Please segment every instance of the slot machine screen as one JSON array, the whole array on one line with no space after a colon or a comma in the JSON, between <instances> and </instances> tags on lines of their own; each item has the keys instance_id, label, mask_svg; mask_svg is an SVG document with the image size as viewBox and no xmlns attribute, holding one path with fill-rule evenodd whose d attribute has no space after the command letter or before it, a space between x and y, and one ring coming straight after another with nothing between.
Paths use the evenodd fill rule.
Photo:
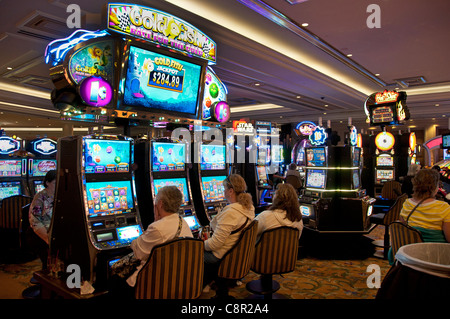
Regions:
<instances>
[{"instance_id":1,"label":"slot machine screen","mask_svg":"<svg viewBox=\"0 0 450 319\"><path fill-rule=\"evenodd\" d=\"M138 107L144 110L153 112L158 111L163 111L177 112L192 117L197 114L199 105L200 83L202 75L202 66L161 54L136 47L130 46L127 69L125 80L123 100L123 107L129 109L129 107Z\"/></svg>"},{"instance_id":2,"label":"slot machine screen","mask_svg":"<svg viewBox=\"0 0 450 319\"><path fill-rule=\"evenodd\" d=\"M325 189L326 171L322 169L309 169L307 170L306 179L306 187L309 188Z\"/></svg>"},{"instance_id":3,"label":"slot machine screen","mask_svg":"<svg viewBox=\"0 0 450 319\"><path fill-rule=\"evenodd\" d=\"M360 188L360 175L358 170L353 170L352 178L353 180L353 188L355 189Z\"/></svg>"},{"instance_id":4,"label":"slot machine screen","mask_svg":"<svg viewBox=\"0 0 450 319\"><path fill-rule=\"evenodd\" d=\"M267 170L266 166L257 166L258 180L258 185L261 186L269 186L268 181L268 177Z\"/></svg>"},{"instance_id":5,"label":"slot machine screen","mask_svg":"<svg viewBox=\"0 0 450 319\"><path fill-rule=\"evenodd\" d=\"M353 167L359 167L360 165L360 157L361 149L356 147L355 146L353 153Z\"/></svg>"},{"instance_id":6,"label":"slot machine screen","mask_svg":"<svg viewBox=\"0 0 450 319\"><path fill-rule=\"evenodd\" d=\"M283 145L272 145L272 162L275 163L280 163L284 162Z\"/></svg>"},{"instance_id":7,"label":"slot machine screen","mask_svg":"<svg viewBox=\"0 0 450 319\"><path fill-rule=\"evenodd\" d=\"M186 145L179 143L170 143L152 142L152 168L154 172L163 171L185 171L186 155Z\"/></svg>"},{"instance_id":8,"label":"slot machine screen","mask_svg":"<svg viewBox=\"0 0 450 319\"><path fill-rule=\"evenodd\" d=\"M132 191L131 181L118 181L86 182L86 190L88 206L88 217L93 217L131 212L134 207L134 201Z\"/></svg>"},{"instance_id":9,"label":"slot machine screen","mask_svg":"<svg viewBox=\"0 0 450 319\"><path fill-rule=\"evenodd\" d=\"M225 199L224 194L225 190L223 184L224 179L225 180L226 176L202 176L201 181L202 179L202 187L204 202L206 203L220 201L224 201Z\"/></svg>"},{"instance_id":10,"label":"slot machine screen","mask_svg":"<svg viewBox=\"0 0 450 319\"><path fill-rule=\"evenodd\" d=\"M131 142L129 141L106 140L92 139L84 139L85 143L84 150L85 172L86 174L107 173L120 173L129 172L131 156Z\"/></svg>"},{"instance_id":11,"label":"slot machine screen","mask_svg":"<svg viewBox=\"0 0 450 319\"><path fill-rule=\"evenodd\" d=\"M209 145L201 144L201 161L200 166L201 170L221 170L225 169L225 145Z\"/></svg>"},{"instance_id":12,"label":"slot machine screen","mask_svg":"<svg viewBox=\"0 0 450 319\"><path fill-rule=\"evenodd\" d=\"M30 175L34 177L41 177L45 176L48 171L57 169L57 164L56 160L44 159L39 160L37 159L33 159L32 162L31 173Z\"/></svg>"},{"instance_id":13,"label":"slot machine screen","mask_svg":"<svg viewBox=\"0 0 450 319\"><path fill-rule=\"evenodd\" d=\"M9 182L0 182L0 200L4 199L5 198L17 195L22 195L20 182L18 181L11 181Z\"/></svg>"},{"instance_id":14,"label":"slot machine screen","mask_svg":"<svg viewBox=\"0 0 450 319\"><path fill-rule=\"evenodd\" d=\"M450 149L450 134L443 134L442 137L442 148L445 149Z\"/></svg>"},{"instance_id":15,"label":"slot machine screen","mask_svg":"<svg viewBox=\"0 0 450 319\"><path fill-rule=\"evenodd\" d=\"M314 207L311 205L305 204L301 204L300 206L300 210L302 217L310 218L314 218Z\"/></svg>"},{"instance_id":16,"label":"slot machine screen","mask_svg":"<svg viewBox=\"0 0 450 319\"><path fill-rule=\"evenodd\" d=\"M0 160L0 177L21 177L22 175L22 161L20 160Z\"/></svg>"},{"instance_id":17,"label":"slot machine screen","mask_svg":"<svg viewBox=\"0 0 450 319\"><path fill-rule=\"evenodd\" d=\"M198 224L197 218L193 215L189 215L191 216L183 216L184 220L186 221L189 226L192 232L193 231L197 231L200 227L199 222Z\"/></svg>"},{"instance_id":18,"label":"slot machine screen","mask_svg":"<svg viewBox=\"0 0 450 319\"><path fill-rule=\"evenodd\" d=\"M131 241L135 239L141 235L142 234L142 230L140 226L141 225L130 225L132 226L127 226L119 228L116 229L117 233L117 236L118 240L126 240Z\"/></svg>"},{"instance_id":19,"label":"slot machine screen","mask_svg":"<svg viewBox=\"0 0 450 319\"><path fill-rule=\"evenodd\" d=\"M160 188L164 187L165 186L175 186L180 190L183 195L183 201L182 206L188 205L190 201L188 193L187 184L186 178L168 178L166 179L154 179L153 184L154 182L155 196L156 196Z\"/></svg>"},{"instance_id":20,"label":"slot machine screen","mask_svg":"<svg viewBox=\"0 0 450 319\"><path fill-rule=\"evenodd\" d=\"M306 152L307 166L324 167L326 166L326 157L325 148L319 147L315 148L307 148L305 152Z\"/></svg>"},{"instance_id":21,"label":"slot machine screen","mask_svg":"<svg viewBox=\"0 0 450 319\"><path fill-rule=\"evenodd\" d=\"M35 194L39 192L45 188L45 187L42 180L34 180L33 183Z\"/></svg>"},{"instance_id":22,"label":"slot machine screen","mask_svg":"<svg viewBox=\"0 0 450 319\"><path fill-rule=\"evenodd\" d=\"M376 169L376 180L379 181L386 181L393 180L394 178L394 170L386 170L380 169L382 170Z\"/></svg>"},{"instance_id":23,"label":"slot machine screen","mask_svg":"<svg viewBox=\"0 0 450 319\"><path fill-rule=\"evenodd\" d=\"M394 166L393 157L389 155L386 156L380 155L376 158L376 166Z\"/></svg>"}]
</instances>

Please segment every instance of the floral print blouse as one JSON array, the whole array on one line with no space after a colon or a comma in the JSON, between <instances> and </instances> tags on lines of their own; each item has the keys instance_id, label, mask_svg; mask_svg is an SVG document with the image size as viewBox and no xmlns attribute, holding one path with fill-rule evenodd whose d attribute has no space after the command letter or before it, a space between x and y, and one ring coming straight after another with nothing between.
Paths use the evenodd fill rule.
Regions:
<instances>
[{"instance_id":1,"label":"floral print blouse","mask_svg":"<svg viewBox=\"0 0 450 319\"><path fill-rule=\"evenodd\" d=\"M29 219L30 225L35 231L43 226L48 231L51 222L53 207L54 195L47 192L47 187L36 194L33 199L32 203L30 207L29 215Z\"/></svg>"}]
</instances>

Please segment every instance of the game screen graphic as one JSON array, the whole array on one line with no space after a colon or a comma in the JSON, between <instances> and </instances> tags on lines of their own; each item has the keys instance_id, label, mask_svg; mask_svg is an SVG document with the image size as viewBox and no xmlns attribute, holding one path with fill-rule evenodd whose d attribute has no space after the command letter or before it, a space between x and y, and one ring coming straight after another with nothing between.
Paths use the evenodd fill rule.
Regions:
<instances>
[{"instance_id":1,"label":"game screen graphic","mask_svg":"<svg viewBox=\"0 0 450 319\"><path fill-rule=\"evenodd\" d=\"M360 153L361 149L356 147L354 148L353 157L353 167L359 167L360 165Z\"/></svg>"},{"instance_id":2,"label":"game screen graphic","mask_svg":"<svg viewBox=\"0 0 450 319\"><path fill-rule=\"evenodd\" d=\"M107 215L121 213L124 211L130 211L134 206L134 202L132 194L131 183L130 181L110 181L108 182L86 182L86 188L89 217L96 217L92 215Z\"/></svg>"},{"instance_id":3,"label":"game screen graphic","mask_svg":"<svg viewBox=\"0 0 450 319\"><path fill-rule=\"evenodd\" d=\"M376 177L377 181L386 180L393 180L394 178L394 170L378 170L377 168L376 173Z\"/></svg>"},{"instance_id":4,"label":"game screen graphic","mask_svg":"<svg viewBox=\"0 0 450 319\"><path fill-rule=\"evenodd\" d=\"M57 164L56 160L39 160L33 159L32 164L31 170L31 174L30 175L34 177L41 177L45 176L48 171L57 169Z\"/></svg>"},{"instance_id":5,"label":"game screen graphic","mask_svg":"<svg viewBox=\"0 0 450 319\"><path fill-rule=\"evenodd\" d=\"M309 169L307 170L306 183L306 187L309 188L314 188L325 189L325 184L326 174L325 170L321 170Z\"/></svg>"},{"instance_id":6,"label":"game screen graphic","mask_svg":"<svg viewBox=\"0 0 450 319\"><path fill-rule=\"evenodd\" d=\"M22 176L22 161L20 160L0 160L0 177L18 177Z\"/></svg>"},{"instance_id":7,"label":"game screen graphic","mask_svg":"<svg viewBox=\"0 0 450 319\"><path fill-rule=\"evenodd\" d=\"M139 106L151 109L158 109L162 111L171 111L194 115L197 113L200 83L202 67L195 64L132 46L131 45L128 60L128 67L125 82L123 102L125 106Z\"/></svg>"},{"instance_id":8,"label":"game screen graphic","mask_svg":"<svg viewBox=\"0 0 450 319\"><path fill-rule=\"evenodd\" d=\"M85 148L84 152L85 162L85 173L116 173L129 172L131 154L130 156L130 141L103 140L95 139L85 139Z\"/></svg>"},{"instance_id":9,"label":"game screen graphic","mask_svg":"<svg viewBox=\"0 0 450 319\"><path fill-rule=\"evenodd\" d=\"M326 166L326 159L325 148L307 148L306 151L307 166L314 166L321 167Z\"/></svg>"},{"instance_id":10,"label":"game screen graphic","mask_svg":"<svg viewBox=\"0 0 450 319\"><path fill-rule=\"evenodd\" d=\"M185 144L177 143L168 143L152 142L152 171L185 171L186 153L185 149L186 145Z\"/></svg>"},{"instance_id":11,"label":"game screen graphic","mask_svg":"<svg viewBox=\"0 0 450 319\"><path fill-rule=\"evenodd\" d=\"M268 181L268 179L267 170L265 166L257 166L258 180L259 187L260 186L269 186Z\"/></svg>"},{"instance_id":12,"label":"game screen graphic","mask_svg":"<svg viewBox=\"0 0 450 319\"><path fill-rule=\"evenodd\" d=\"M182 206L189 204L189 198L186 179L184 178L170 178L166 179L156 179L152 182L154 182L155 196L156 196L160 188L161 188L165 186L176 186L180 191L183 195L183 201Z\"/></svg>"},{"instance_id":13,"label":"game screen graphic","mask_svg":"<svg viewBox=\"0 0 450 319\"><path fill-rule=\"evenodd\" d=\"M21 186L19 181L14 181L16 182L0 182L0 200L4 199L5 198L17 195L21 195Z\"/></svg>"},{"instance_id":14,"label":"game screen graphic","mask_svg":"<svg viewBox=\"0 0 450 319\"><path fill-rule=\"evenodd\" d=\"M183 216L184 220L186 221L189 226L192 232L193 231L197 231L200 227L199 223L198 222L196 217L192 215L188 216Z\"/></svg>"},{"instance_id":15,"label":"game screen graphic","mask_svg":"<svg viewBox=\"0 0 450 319\"><path fill-rule=\"evenodd\" d=\"M227 90L225 86L210 68L208 66L206 73L204 94L203 98L202 107L202 118L206 120L210 119L212 116L212 108L213 104L222 101L226 101Z\"/></svg>"},{"instance_id":16,"label":"game screen graphic","mask_svg":"<svg viewBox=\"0 0 450 319\"><path fill-rule=\"evenodd\" d=\"M379 166L394 166L393 157L389 155L387 156L379 155L376 159L376 165Z\"/></svg>"},{"instance_id":17,"label":"game screen graphic","mask_svg":"<svg viewBox=\"0 0 450 319\"><path fill-rule=\"evenodd\" d=\"M202 170L221 170L225 169L225 145L209 145L201 144L201 161L200 165Z\"/></svg>"},{"instance_id":18,"label":"game screen graphic","mask_svg":"<svg viewBox=\"0 0 450 319\"><path fill-rule=\"evenodd\" d=\"M131 241L135 239L141 235L142 233L141 227L138 225L130 225L132 226L127 226L119 228L116 229L117 233L117 236L118 240L126 240Z\"/></svg>"},{"instance_id":19,"label":"game screen graphic","mask_svg":"<svg viewBox=\"0 0 450 319\"><path fill-rule=\"evenodd\" d=\"M45 187L42 180L34 180L33 182L34 188L34 192L37 193L44 189L45 189Z\"/></svg>"},{"instance_id":20,"label":"game screen graphic","mask_svg":"<svg viewBox=\"0 0 450 319\"><path fill-rule=\"evenodd\" d=\"M360 179L359 172L358 170L354 170L353 173L353 187L356 189L360 187Z\"/></svg>"},{"instance_id":21,"label":"game screen graphic","mask_svg":"<svg viewBox=\"0 0 450 319\"><path fill-rule=\"evenodd\" d=\"M202 176L202 186L204 202L206 203L220 201L224 201L225 199L223 182L226 176Z\"/></svg>"}]
</instances>

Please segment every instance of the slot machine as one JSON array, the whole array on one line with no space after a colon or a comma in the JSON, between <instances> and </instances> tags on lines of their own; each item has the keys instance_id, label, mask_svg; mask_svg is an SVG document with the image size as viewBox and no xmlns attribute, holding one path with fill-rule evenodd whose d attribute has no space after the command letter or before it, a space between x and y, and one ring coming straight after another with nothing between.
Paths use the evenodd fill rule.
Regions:
<instances>
[{"instance_id":1,"label":"slot machine","mask_svg":"<svg viewBox=\"0 0 450 319\"><path fill-rule=\"evenodd\" d=\"M188 150L188 144L181 142L177 143L167 139L144 141L136 144L136 162L138 166L137 173L137 182L138 200L144 208L141 214L143 220L144 228L154 221L153 203L160 188L165 186L174 185L179 189L183 196L183 201L179 213L187 222L191 230L195 235L200 229L200 225L193 202L188 169L186 163L186 158Z\"/></svg>"},{"instance_id":2,"label":"slot machine","mask_svg":"<svg viewBox=\"0 0 450 319\"><path fill-rule=\"evenodd\" d=\"M202 143L194 143L192 148L195 160L191 171L191 182L192 188L196 194L202 194L193 198L196 209L198 213L199 219L202 225L207 225L220 210L227 205L223 183L225 179L229 174L229 166L226 160L227 156L227 145L206 144L204 140ZM195 157L197 151L198 157Z\"/></svg>"},{"instance_id":3,"label":"slot machine","mask_svg":"<svg viewBox=\"0 0 450 319\"><path fill-rule=\"evenodd\" d=\"M29 189L26 181L27 171L27 159L17 156L13 156L13 153L20 150L20 142L10 137L4 136L0 136L0 200L9 197L17 195L30 195Z\"/></svg>"},{"instance_id":4,"label":"slot machine","mask_svg":"<svg viewBox=\"0 0 450 319\"><path fill-rule=\"evenodd\" d=\"M45 188L43 181L44 177L48 171L57 169L56 155L57 149L57 144L54 140L47 138L39 138L29 142L26 147L28 151L36 156L28 159L28 175L27 173L28 185L32 196L33 196L40 191Z\"/></svg>"},{"instance_id":5,"label":"slot machine","mask_svg":"<svg viewBox=\"0 0 450 319\"><path fill-rule=\"evenodd\" d=\"M110 261L121 257L130 252L130 243L142 233L142 228L136 196L133 166L134 152L134 140L125 136L100 135L76 136L59 138L57 152L58 174L52 220L50 228L50 255L63 261L65 265L76 264L80 266L82 279L88 281L97 289L105 287L108 279Z\"/></svg>"},{"instance_id":6,"label":"slot machine","mask_svg":"<svg viewBox=\"0 0 450 319\"><path fill-rule=\"evenodd\" d=\"M385 182L393 180L396 180L396 168L395 170L396 155L394 150L395 138L390 132L384 132L379 133L375 138L375 144L377 148L375 154L374 184L375 190L374 192L375 196L381 195L381 190Z\"/></svg>"}]
</instances>

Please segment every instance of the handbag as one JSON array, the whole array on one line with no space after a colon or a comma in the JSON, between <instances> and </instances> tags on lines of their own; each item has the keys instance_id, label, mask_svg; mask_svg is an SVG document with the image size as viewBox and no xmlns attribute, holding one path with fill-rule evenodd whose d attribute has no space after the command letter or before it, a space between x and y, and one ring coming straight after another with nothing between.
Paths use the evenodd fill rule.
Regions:
<instances>
[{"instance_id":1,"label":"handbag","mask_svg":"<svg viewBox=\"0 0 450 319\"><path fill-rule=\"evenodd\" d=\"M133 274L137 269L137 267L141 264L141 260L135 257L133 251L120 259L111 266L111 274L116 275L122 278L127 278ZM178 237L181 231L182 225L182 220L180 215L179 217L179 222L178 229L174 238L174 239Z\"/></svg>"}]
</instances>

